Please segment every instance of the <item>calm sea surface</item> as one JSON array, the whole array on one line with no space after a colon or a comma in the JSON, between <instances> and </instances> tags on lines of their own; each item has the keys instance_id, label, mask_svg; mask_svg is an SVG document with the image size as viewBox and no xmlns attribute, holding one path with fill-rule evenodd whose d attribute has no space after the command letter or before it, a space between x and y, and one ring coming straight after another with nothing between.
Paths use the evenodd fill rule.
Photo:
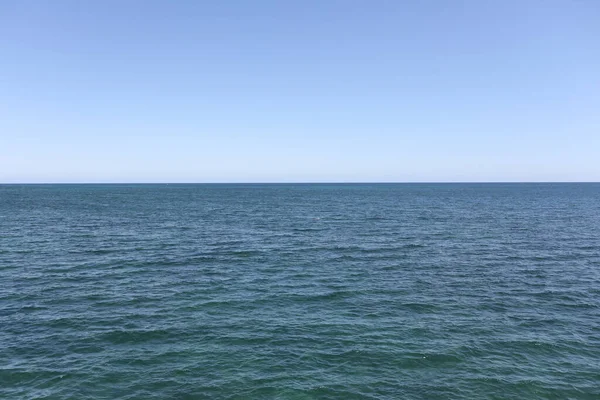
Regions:
<instances>
[{"instance_id":1,"label":"calm sea surface","mask_svg":"<svg viewBox=\"0 0 600 400\"><path fill-rule=\"evenodd\" d=\"M303 184L285 185L0 185L0 399L600 399L600 184Z\"/></svg>"}]
</instances>

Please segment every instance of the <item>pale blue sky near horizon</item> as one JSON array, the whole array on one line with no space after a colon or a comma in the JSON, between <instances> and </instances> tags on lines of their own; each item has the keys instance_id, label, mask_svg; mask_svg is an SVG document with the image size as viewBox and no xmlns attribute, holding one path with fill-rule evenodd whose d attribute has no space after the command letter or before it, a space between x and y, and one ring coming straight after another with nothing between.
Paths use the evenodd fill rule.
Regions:
<instances>
[{"instance_id":1,"label":"pale blue sky near horizon","mask_svg":"<svg viewBox=\"0 0 600 400\"><path fill-rule=\"evenodd\" d=\"M286 1L40 1L0 0L0 183L57 182L180 182L559 181L600 181L600 0L562 0Z\"/></svg>"}]
</instances>

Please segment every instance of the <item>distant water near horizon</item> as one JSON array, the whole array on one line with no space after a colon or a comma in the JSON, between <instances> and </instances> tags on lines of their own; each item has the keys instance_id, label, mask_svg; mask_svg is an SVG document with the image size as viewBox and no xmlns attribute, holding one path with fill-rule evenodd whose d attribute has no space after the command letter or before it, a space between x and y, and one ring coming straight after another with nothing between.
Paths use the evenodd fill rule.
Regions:
<instances>
[{"instance_id":1,"label":"distant water near horizon","mask_svg":"<svg viewBox=\"0 0 600 400\"><path fill-rule=\"evenodd\" d=\"M0 185L0 399L529 399L600 399L600 183L506 184L262 184Z\"/></svg>"}]
</instances>

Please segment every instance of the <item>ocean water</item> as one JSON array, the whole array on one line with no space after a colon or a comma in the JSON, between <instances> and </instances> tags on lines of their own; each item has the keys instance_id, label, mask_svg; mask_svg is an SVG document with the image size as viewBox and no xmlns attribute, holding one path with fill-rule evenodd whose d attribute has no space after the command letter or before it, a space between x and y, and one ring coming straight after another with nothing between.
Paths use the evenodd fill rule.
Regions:
<instances>
[{"instance_id":1,"label":"ocean water","mask_svg":"<svg viewBox=\"0 0 600 400\"><path fill-rule=\"evenodd\" d=\"M330 184L266 185L6 185L0 186L0 399L600 399L600 184Z\"/></svg>"}]
</instances>

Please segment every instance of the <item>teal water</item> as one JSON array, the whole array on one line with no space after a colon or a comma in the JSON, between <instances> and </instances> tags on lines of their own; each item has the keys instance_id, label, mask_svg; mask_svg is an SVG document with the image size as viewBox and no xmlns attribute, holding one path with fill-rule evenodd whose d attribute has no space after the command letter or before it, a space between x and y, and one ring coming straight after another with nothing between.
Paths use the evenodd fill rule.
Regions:
<instances>
[{"instance_id":1,"label":"teal water","mask_svg":"<svg viewBox=\"0 0 600 400\"><path fill-rule=\"evenodd\" d=\"M600 399L600 184L377 184L303 185L2 185L0 191L0 399Z\"/></svg>"}]
</instances>

